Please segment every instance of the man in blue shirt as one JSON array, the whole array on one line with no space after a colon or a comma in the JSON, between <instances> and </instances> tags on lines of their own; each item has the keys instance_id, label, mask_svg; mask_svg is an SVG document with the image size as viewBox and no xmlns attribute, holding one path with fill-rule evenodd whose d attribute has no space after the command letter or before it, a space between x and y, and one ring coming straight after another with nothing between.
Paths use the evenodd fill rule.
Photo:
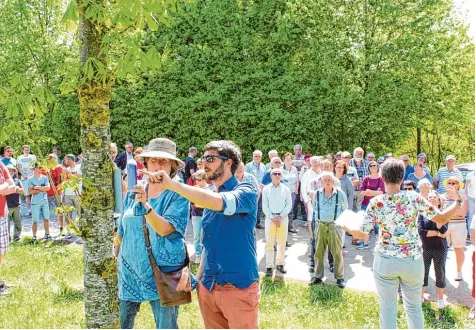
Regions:
<instances>
[{"instance_id":1,"label":"man in blue shirt","mask_svg":"<svg viewBox=\"0 0 476 330\"><path fill-rule=\"evenodd\" d=\"M345 193L340 189L334 187L334 176L332 172L324 172L320 175L323 187L317 190L313 197L313 202L315 222L315 233L316 233L314 257L316 266L314 276L311 280L310 285L321 284L324 276L324 258L327 247L334 258L334 274L337 281L337 285L342 288L345 288L344 273L344 262L342 252L342 234L341 229L335 226L335 221L339 216L348 206Z\"/></svg>"},{"instance_id":2,"label":"man in blue shirt","mask_svg":"<svg viewBox=\"0 0 476 330\"><path fill-rule=\"evenodd\" d=\"M201 265L196 277L200 282L198 288L199 305L204 322L206 328L258 328L258 311L260 295L257 258L254 234L258 194L254 187L248 183L239 183L234 175L241 161L241 155L239 149L233 142L221 140L208 143L204 149L205 171L208 177L215 184L215 191L211 191L178 183L170 179L164 171L148 173L150 182L161 182L165 188L177 192L192 202L205 208L202 221L203 233L203 248Z\"/></svg>"}]
</instances>

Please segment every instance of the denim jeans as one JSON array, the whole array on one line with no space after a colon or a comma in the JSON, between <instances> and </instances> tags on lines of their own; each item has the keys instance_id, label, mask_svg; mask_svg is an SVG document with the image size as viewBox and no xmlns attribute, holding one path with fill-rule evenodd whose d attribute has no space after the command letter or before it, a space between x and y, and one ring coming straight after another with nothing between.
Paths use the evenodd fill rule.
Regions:
<instances>
[{"instance_id":1,"label":"denim jeans","mask_svg":"<svg viewBox=\"0 0 476 330\"><path fill-rule=\"evenodd\" d=\"M383 329L397 329L398 291L399 284L401 285L404 307L407 317L408 328L413 329L424 329L424 321L420 297L424 276L424 268L423 257L416 260L412 258L399 258L376 254L374 258L373 267L374 278L379 297L380 309L380 327Z\"/></svg>"},{"instance_id":2,"label":"denim jeans","mask_svg":"<svg viewBox=\"0 0 476 330\"><path fill-rule=\"evenodd\" d=\"M160 300L149 301L151 305L157 329L178 329L178 325L177 321L178 317L178 306L168 307L162 307L160 304ZM141 302L135 302L123 300L120 300L119 305L120 313L121 329L133 329L136 316L140 309Z\"/></svg>"},{"instance_id":3,"label":"denim jeans","mask_svg":"<svg viewBox=\"0 0 476 330\"><path fill-rule=\"evenodd\" d=\"M193 236L193 242L197 257L201 257L202 251L203 246L201 242L202 230L202 216L192 216Z\"/></svg>"}]
</instances>

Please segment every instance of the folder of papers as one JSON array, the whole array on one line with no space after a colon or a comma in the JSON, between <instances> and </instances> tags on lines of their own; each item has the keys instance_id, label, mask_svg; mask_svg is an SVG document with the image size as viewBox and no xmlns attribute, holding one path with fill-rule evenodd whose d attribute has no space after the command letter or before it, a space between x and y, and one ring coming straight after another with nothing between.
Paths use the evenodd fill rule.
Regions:
<instances>
[{"instance_id":1,"label":"folder of papers","mask_svg":"<svg viewBox=\"0 0 476 330\"><path fill-rule=\"evenodd\" d=\"M364 215L364 211L360 211L356 213L350 210L344 210L341 214L336 220L335 222L336 226L343 227L345 226L347 229L352 230L359 230L361 227L363 223Z\"/></svg>"}]
</instances>

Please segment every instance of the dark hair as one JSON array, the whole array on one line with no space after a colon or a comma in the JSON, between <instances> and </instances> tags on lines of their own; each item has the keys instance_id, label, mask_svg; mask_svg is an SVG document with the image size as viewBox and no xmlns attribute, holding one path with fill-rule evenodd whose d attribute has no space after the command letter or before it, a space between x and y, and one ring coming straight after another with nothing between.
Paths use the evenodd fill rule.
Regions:
<instances>
[{"instance_id":1,"label":"dark hair","mask_svg":"<svg viewBox=\"0 0 476 330\"><path fill-rule=\"evenodd\" d=\"M240 150L238 146L234 142L226 140L220 140L218 141L211 141L204 147L204 151L213 150L217 151L219 155L227 158L232 160L231 171L234 175L239 165L242 160Z\"/></svg>"},{"instance_id":2,"label":"dark hair","mask_svg":"<svg viewBox=\"0 0 476 330\"><path fill-rule=\"evenodd\" d=\"M380 164L374 160L373 160L369 162L368 161L368 165L367 168L370 174L370 165L375 163L377 166L378 169L380 166Z\"/></svg>"},{"instance_id":3,"label":"dark hair","mask_svg":"<svg viewBox=\"0 0 476 330\"><path fill-rule=\"evenodd\" d=\"M390 158L385 160L381 167L381 175L387 184L401 184L404 177L405 168L402 161L394 158Z\"/></svg>"},{"instance_id":4,"label":"dark hair","mask_svg":"<svg viewBox=\"0 0 476 330\"><path fill-rule=\"evenodd\" d=\"M403 183L404 187L407 186L411 186L414 190L416 189L416 185L415 184L412 180L405 180Z\"/></svg>"},{"instance_id":5,"label":"dark hair","mask_svg":"<svg viewBox=\"0 0 476 330\"><path fill-rule=\"evenodd\" d=\"M344 166L344 171L343 173L344 175L348 173L348 167L346 163L344 162L346 161L341 160L337 160L334 165L334 173L335 175L335 170L338 164L339 166L340 164Z\"/></svg>"}]
</instances>

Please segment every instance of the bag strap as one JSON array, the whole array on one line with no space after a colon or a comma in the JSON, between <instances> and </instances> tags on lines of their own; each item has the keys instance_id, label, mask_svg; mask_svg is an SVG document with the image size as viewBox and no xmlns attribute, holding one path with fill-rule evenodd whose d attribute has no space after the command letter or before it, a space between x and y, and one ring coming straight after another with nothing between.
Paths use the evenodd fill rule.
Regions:
<instances>
[{"instance_id":1,"label":"bag strap","mask_svg":"<svg viewBox=\"0 0 476 330\"><path fill-rule=\"evenodd\" d=\"M338 205L338 197L339 193L336 189L335 207L334 217L334 221L336 220Z\"/></svg>"},{"instance_id":2,"label":"bag strap","mask_svg":"<svg viewBox=\"0 0 476 330\"><path fill-rule=\"evenodd\" d=\"M145 216L143 216L142 219L142 228L144 235L145 242L146 248L151 266L153 269L156 265L160 272L160 270L152 253L152 251L150 241L149 231L147 227L147 222ZM187 247L185 242L184 241L185 257L184 264L182 268L186 267L190 264L190 260ZM155 272L154 275L155 277Z\"/></svg>"},{"instance_id":3,"label":"bag strap","mask_svg":"<svg viewBox=\"0 0 476 330\"><path fill-rule=\"evenodd\" d=\"M320 208L319 197L320 193L318 189L316 192L317 196L316 195L317 201L317 207L318 221L320 218ZM334 218L333 220L335 221L337 216L338 202L339 200L338 195L338 191L336 191L335 206Z\"/></svg>"}]
</instances>

